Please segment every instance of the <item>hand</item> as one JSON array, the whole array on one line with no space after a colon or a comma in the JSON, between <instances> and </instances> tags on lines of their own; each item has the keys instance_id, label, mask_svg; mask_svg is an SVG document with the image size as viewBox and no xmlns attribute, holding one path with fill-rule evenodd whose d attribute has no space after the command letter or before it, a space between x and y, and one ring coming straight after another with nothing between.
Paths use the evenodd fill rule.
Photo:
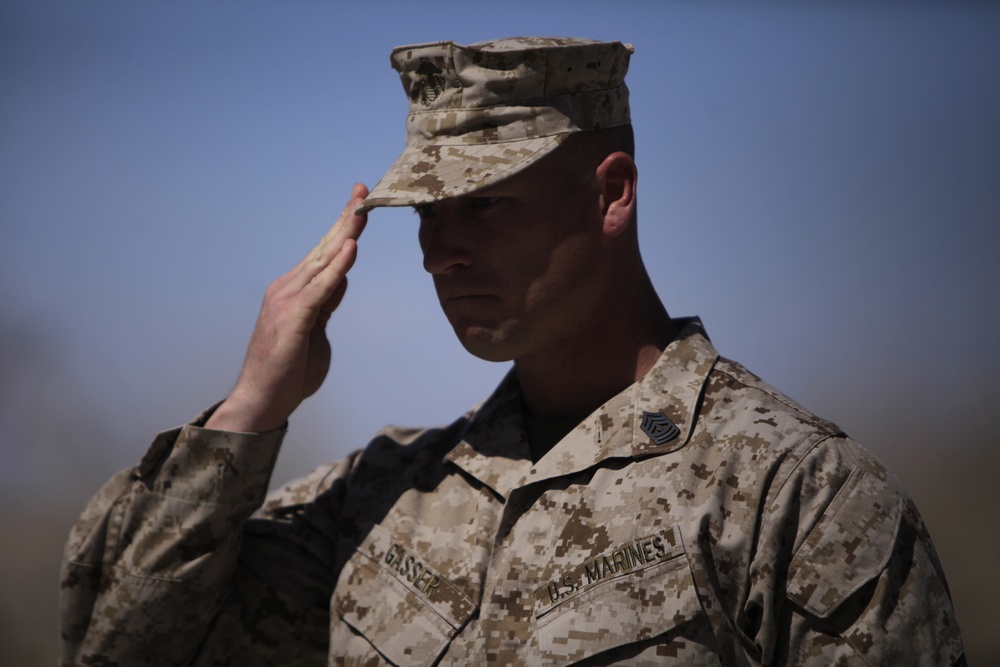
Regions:
<instances>
[{"instance_id":1,"label":"hand","mask_svg":"<svg viewBox=\"0 0 1000 667\"><path fill-rule=\"evenodd\" d=\"M320 388L329 370L331 350L325 329L331 315L343 298L347 285L346 275L356 259L358 239L366 224L367 215L355 215L354 211L369 191L363 184L355 184L352 197L336 222L315 248L290 271L273 282L266 291L240 376L232 392L206 423L207 428L248 432L260 432L281 427L301 402Z\"/></svg>"}]
</instances>

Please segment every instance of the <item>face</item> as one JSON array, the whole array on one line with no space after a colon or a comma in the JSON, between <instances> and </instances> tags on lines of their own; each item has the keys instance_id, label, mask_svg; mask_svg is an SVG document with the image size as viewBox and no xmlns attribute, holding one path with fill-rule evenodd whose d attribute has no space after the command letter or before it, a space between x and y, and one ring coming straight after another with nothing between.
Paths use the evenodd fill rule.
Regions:
<instances>
[{"instance_id":1,"label":"face","mask_svg":"<svg viewBox=\"0 0 1000 667\"><path fill-rule=\"evenodd\" d=\"M463 345L474 355L491 361L524 360L558 351L582 333L598 308L604 280L600 259L603 240L600 198L594 174L574 163L573 155L558 149L529 168L499 184L467 196L453 198L415 208L420 218L419 240L423 252L425 269L432 274L440 305Z\"/></svg>"}]
</instances>

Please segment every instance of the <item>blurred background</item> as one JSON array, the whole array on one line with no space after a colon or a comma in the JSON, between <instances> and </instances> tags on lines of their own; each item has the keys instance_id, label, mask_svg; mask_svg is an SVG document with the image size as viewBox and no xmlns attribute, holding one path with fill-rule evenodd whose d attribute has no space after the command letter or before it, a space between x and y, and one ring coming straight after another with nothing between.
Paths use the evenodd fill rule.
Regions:
<instances>
[{"instance_id":1,"label":"blurred background","mask_svg":"<svg viewBox=\"0 0 1000 667\"><path fill-rule=\"evenodd\" d=\"M918 3L525 2L510 0L473 9L466 3L412 2L196 2L1 0L0 22L0 517L5 528L0 558L0 664L49 666L55 661L58 566L63 539L87 499L112 472L137 462L155 432L187 421L226 393L235 380L264 289L312 247L340 211L355 180L373 185L402 148L406 102L387 56L395 45L450 39L466 43L519 34L569 35L632 42L636 49L629 76L640 173L640 228L646 263L672 315L700 315L722 354L740 361L804 405L839 424L898 473L923 511L946 569L971 664L1000 664L1000 582L996 484L1000 466L992 425L1000 398L1000 260L1000 4L979 2ZM274 480L275 485L362 445L385 423L424 425L448 422L488 393L508 368L470 358L456 343L421 269L414 215L408 210L377 210L371 217L346 301L330 323L336 355L328 384L294 417Z\"/></svg>"}]
</instances>

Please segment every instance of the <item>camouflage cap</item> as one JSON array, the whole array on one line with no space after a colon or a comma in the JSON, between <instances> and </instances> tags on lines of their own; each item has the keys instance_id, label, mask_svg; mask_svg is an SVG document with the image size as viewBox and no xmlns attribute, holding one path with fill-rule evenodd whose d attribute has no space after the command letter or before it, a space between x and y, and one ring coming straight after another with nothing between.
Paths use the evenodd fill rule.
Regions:
<instances>
[{"instance_id":1,"label":"camouflage cap","mask_svg":"<svg viewBox=\"0 0 1000 667\"><path fill-rule=\"evenodd\" d=\"M380 206L400 206L421 204L470 193L514 175L553 150L571 133L630 124L628 93L624 80L633 47L628 44L573 38L517 37L465 45L448 41L398 47L391 54L391 65L398 71L409 100L405 149L360 206L358 213Z\"/></svg>"}]
</instances>

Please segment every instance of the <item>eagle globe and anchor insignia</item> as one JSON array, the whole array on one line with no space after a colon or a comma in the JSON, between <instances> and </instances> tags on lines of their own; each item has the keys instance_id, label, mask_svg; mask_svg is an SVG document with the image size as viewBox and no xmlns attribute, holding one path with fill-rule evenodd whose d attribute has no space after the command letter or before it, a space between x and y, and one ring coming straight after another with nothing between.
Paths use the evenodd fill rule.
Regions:
<instances>
[{"instance_id":1,"label":"eagle globe and anchor insignia","mask_svg":"<svg viewBox=\"0 0 1000 667\"><path fill-rule=\"evenodd\" d=\"M644 411L640 428L650 439L657 446L662 445L676 438L680 433L680 429L662 412L652 412Z\"/></svg>"},{"instance_id":2,"label":"eagle globe and anchor insignia","mask_svg":"<svg viewBox=\"0 0 1000 667\"><path fill-rule=\"evenodd\" d=\"M422 57L415 73L421 77L417 83L416 96L424 106L429 107L439 97L446 87L446 81L441 74L443 70L436 66L427 57Z\"/></svg>"}]
</instances>

